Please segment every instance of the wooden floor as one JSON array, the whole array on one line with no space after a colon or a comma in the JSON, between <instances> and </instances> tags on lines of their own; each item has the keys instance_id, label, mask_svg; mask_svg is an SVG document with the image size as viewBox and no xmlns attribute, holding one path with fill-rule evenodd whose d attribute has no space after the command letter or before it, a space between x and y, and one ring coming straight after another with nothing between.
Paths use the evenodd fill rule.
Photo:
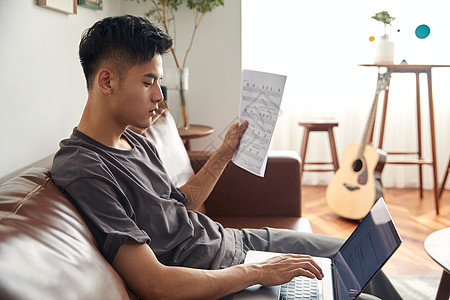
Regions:
<instances>
[{"instance_id":1,"label":"wooden floor","mask_svg":"<svg viewBox=\"0 0 450 300\"><path fill-rule=\"evenodd\" d=\"M424 198L420 199L418 189L386 189L384 196L386 202L403 241L401 246L383 268L387 275L414 275L437 276L442 275L442 270L426 253L423 246L425 238L433 232L450 226L450 191L445 191L440 202L440 215L436 216L432 191L428 190L424 191ZM315 233L324 234L347 238L358 224L356 222L343 219L332 212L327 206L325 198L326 186L302 186L302 216L310 219Z\"/></svg>"}]
</instances>

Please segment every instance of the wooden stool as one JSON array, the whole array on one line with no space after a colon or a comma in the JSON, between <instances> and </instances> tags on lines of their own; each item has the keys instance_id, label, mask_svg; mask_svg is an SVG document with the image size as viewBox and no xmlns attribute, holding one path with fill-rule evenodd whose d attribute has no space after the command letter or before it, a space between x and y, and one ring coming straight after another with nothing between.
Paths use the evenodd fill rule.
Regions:
<instances>
[{"instance_id":1,"label":"wooden stool","mask_svg":"<svg viewBox=\"0 0 450 300\"><path fill-rule=\"evenodd\" d=\"M304 121L297 124L304 127L303 140L302 142L300 155L302 160L301 169L301 176L305 171L314 172L329 172L331 171L336 172L339 167L338 159L335 141L333 130L333 127L337 127L339 123L334 120L328 120L324 120ZM332 158L332 162L307 162L305 161L309 136L310 132L314 131L321 132L328 132L331 154ZM329 168L305 169L305 165L333 165L333 168Z\"/></svg>"}]
</instances>

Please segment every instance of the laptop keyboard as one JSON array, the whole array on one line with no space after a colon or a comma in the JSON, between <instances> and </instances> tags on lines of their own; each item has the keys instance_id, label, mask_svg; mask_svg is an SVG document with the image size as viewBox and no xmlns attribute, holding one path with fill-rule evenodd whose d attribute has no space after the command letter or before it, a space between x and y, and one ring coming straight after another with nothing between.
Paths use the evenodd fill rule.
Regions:
<instances>
[{"instance_id":1,"label":"laptop keyboard","mask_svg":"<svg viewBox=\"0 0 450 300\"><path fill-rule=\"evenodd\" d=\"M312 279L305 277L296 277L289 282L282 285L281 286L279 300L288 300L313 299L320 299L321 294L319 290L320 286L318 279Z\"/></svg>"}]
</instances>

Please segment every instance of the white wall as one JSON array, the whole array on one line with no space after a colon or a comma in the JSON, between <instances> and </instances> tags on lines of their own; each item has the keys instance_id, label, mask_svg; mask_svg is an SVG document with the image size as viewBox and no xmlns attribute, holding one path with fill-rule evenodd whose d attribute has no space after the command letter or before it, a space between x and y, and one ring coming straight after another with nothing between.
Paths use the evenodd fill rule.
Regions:
<instances>
[{"instance_id":1,"label":"white wall","mask_svg":"<svg viewBox=\"0 0 450 300\"><path fill-rule=\"evenodd\" d=\"M97 20L106 16L130 13L143 16L144 4L128 1L104 1L104 11L96 11L78 6L78 15L67 15L37 6L35 0L0 0L0 130L1 135L0 154L0 177L5 175L53 153L57 150L59 141L69 136L73 128L79 121L87 96L84 78L78 58L78 44L82 32ZM214 148L219 146L220 141L217 137L237 115L239 106L240 66L240 1L228 0L225 5L206 15L201 25L188 63L191 75L190 84L191 122L206 124L216 127L216 132L210 137L197 140L192 144L195 149ZM184 41L180 40L184 30L191 27L191 12L181 10L182 15L177 21L180 28L178 32L180 48ZM171 56L166 56L165 64L172 64Z\"/></svg>"},{"instance_id":2,"label":"white wall","mask_svg":"<svg viewBox=\"0 0 450 300\"><path fill-rule=\"evenodd\" d=\"M192 103L190 116L193 123L207 124L215 127L215 132L211 138L198 139L191 142L195 150L210 150L220 146L224 134L232 122L238 121L241 79L241 11L240 0L227 0L224 7L213 11L210 16L206 16L198 34L198 39L189 61L190 67L192 89L189 95Z\"/></svg>"},{"instance_id":3,"label":"white wall","mask_svg":"<svg viewBox=\"0 0 450 300\"><path fill-rule=\"evenodd\" d=\"M35 0L0 0L0 131L1 135L0 154L0 177L56 152L60 140L70 135L72 128L78 123L87 96L83 74L78 59L77 49L82 31L90 26L97 20L108 15L120 14L121 1L104 1L104 11L99 11L78 7L78 15L67 15L37 6Z\"/></svg>"}]
</instances>

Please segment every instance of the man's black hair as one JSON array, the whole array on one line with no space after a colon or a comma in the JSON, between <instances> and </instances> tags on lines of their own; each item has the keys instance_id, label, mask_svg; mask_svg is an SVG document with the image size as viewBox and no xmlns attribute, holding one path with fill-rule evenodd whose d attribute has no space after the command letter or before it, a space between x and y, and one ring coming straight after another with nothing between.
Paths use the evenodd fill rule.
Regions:
<instances>
[{"instance_id":1,"label":"man's black hair","mask_svg":"<svg viewBox=\"0 0 450 300\"><path fill-rule=\"evenodd\" d=\"M92 83L100 65L104 62L110 62L118 73L121 79L129 68L135 65L151 61L155 54L163 54L170 50L173 42L172 38L165 33L146 19L139 17L128 15L127 16L109 17L103 19L97 22L90 28L83 32L79 47L79 54L80 60L86 79L88 91L92 87Z\"/></svg>"}]
</instances>

